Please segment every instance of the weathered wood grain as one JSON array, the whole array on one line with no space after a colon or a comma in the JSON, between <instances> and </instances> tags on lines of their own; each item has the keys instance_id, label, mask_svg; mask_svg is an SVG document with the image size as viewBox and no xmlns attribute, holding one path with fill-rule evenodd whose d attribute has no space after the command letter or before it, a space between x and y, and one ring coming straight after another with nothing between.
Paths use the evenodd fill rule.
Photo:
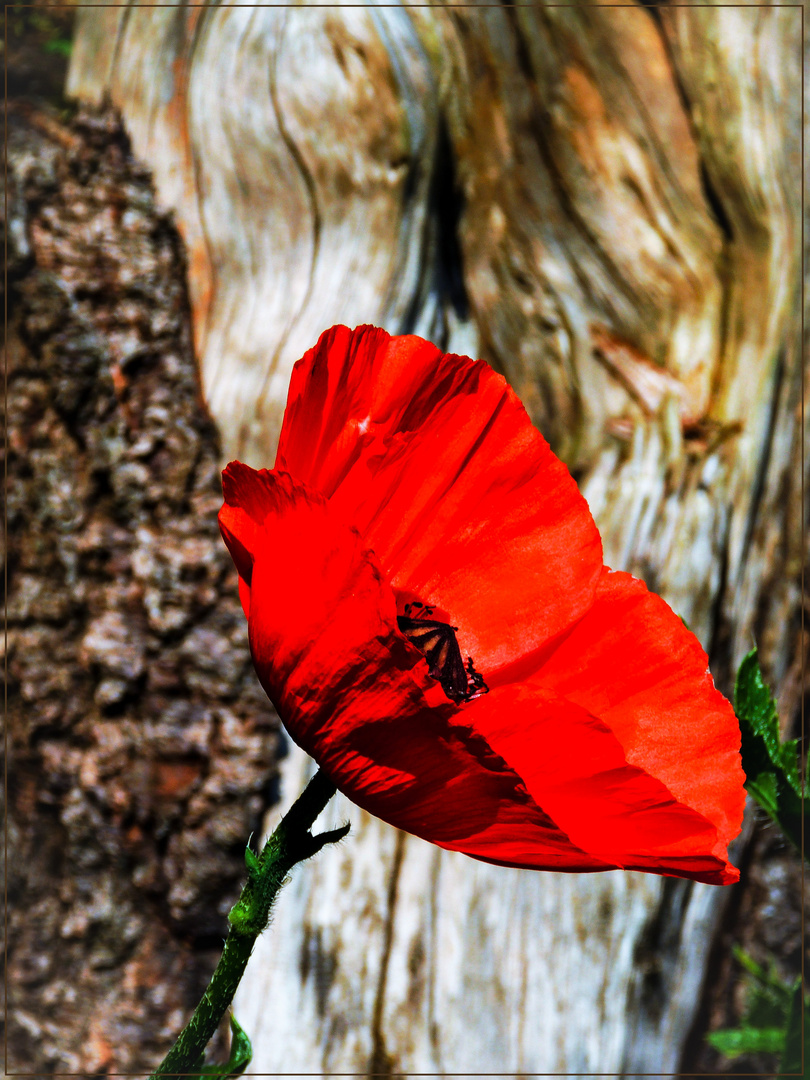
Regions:
<instances>
[{"instance_id":1,"label":"weathered wood grain","mask_svg":"<svg viewBox=\"0 0 810 1080\"><path fill-rule=\"evenodd\" d=\"M212 411L224 419L225 454L264 465L279 431L291 366L312 343L312 327L363 321L392 326L416 325L412 311L422 289L430 165L436 144L437 113L431 99L431 72L405 12L385 9L211 8L192 26L181 8L121 10L118 43L109 74L106 54L96 62L78 48L67 91L96 101L108 92L115 103L137 102L129 122L135 146L154 169L157 185L177 214L188 247L195 342ZM96 12L85 8L79 17L78 41ZM152 66L159 55L161 75Z\"/></svg>"},{"instance_id":2,"label":"weathered wood grain","mask_svg":"<svg viewBox=\"0 0 810 1080\"><path fill-rule=\"evenodd\" d=\"M799 242L800 11L796 9L558 7L539 3L518 7L395 6L254 8L82 9L68 87L74 95L116 102L188 244L194 333L206 394L230 454L258 466L271 464L292 362L334 321L378 323L393 332L418 331L450 349L484 356L516 386L536 422L576 473L603 533L607 563L642 575L685 618L709 650L718 684L728 691L732 669L757 634L770 672L781 683L796 660L800 523L795 510L801 356L799 336ZM492 868L430 849L344 807L356 826L346 844L301 870L279 906L274 930L258 950L237 1003L255 1042L257 1071L675 1071L705 973L708 941L726 898L721 890L635 875L536 875ZM301 759L292 753L284 766L289 800L300 785Z\"/></svg>"},{"instance_id":3,"label":"weathered wood grain","mask_svg":"<svg viewBox=\"0 0 810 1080\"><path fill-rule=\"evenodd\" d=\"M479 1072L558 1070L619 1072L625 1047L623 1015L632 975L632 952L659 892L659 882L647 875L614 873L583 879L570 875L498 869L437 848L385 826L339 797L324 815L324 823L352 820L350 838L317 865L317 888L307 866L280 899L271 931L257 945L250 982L241 989L235 1005L242 1020L250 1023L257 1060L271 1073L291 1068L311 1073L418 1072ZM295 749L283 766L287 792L296 791L309 770L305 755Z\"/></svg>"}]
</instances>

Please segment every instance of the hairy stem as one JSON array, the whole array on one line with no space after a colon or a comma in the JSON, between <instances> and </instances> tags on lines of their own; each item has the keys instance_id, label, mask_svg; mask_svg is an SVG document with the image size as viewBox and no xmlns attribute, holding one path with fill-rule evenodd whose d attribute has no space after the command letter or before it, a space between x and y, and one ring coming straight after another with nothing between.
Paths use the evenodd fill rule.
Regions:
<instances>
[{"instance_id":1,"label":"hairy stem","mask_svg":"<svg viewBox=\"0 0 810 1080\"><path fill-rule=\"evenodd\" d=\"M219 962L204 994L188 1023L150 1080L186 1074L199 1075L203 1062L205 1048L215 1032L232 1000L246 967L257 937L267 927L273 903L291 868L297 863L312 856L323 847L344 837L349 832L349 825L313 836L310 829L336 789L322 772L318 771L267 841L258 858L247 848L245 857L249 878L228 917L229 930Z\"/></svg>"}]
</instances>

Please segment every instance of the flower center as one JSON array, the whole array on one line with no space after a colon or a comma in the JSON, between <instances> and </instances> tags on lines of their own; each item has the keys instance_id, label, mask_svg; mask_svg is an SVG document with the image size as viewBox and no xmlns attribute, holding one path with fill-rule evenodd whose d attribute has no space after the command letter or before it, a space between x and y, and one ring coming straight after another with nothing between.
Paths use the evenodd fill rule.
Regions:
<instances>
[{"instance_id":1,"label":"flower center","mask_svg":"<svg viewBox=\"0 0 810 1080\"><path fill-rule=\"evenodd\" d=\"M446 695L455 702L469 701L489 691L481 674L475 670L472 659L468 656L465 666L456 637L457 627L431 618L434 610L418 602L405 604L404 615L396 617L399 629L424 655L428 663L429 674L439 681Z\"/></svg>"}]
</instances>

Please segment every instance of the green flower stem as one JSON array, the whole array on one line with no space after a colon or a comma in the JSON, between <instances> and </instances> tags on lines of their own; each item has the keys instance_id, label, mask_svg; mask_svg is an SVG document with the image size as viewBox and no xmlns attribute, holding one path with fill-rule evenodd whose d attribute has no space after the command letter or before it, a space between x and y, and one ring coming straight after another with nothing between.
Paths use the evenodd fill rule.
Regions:
<instances>
[{"instance_id":1,"label":"green flower stem","mask_svg":"<svg viewBox=\"0 0 810 1080\"><path fill-rule=\"evenodd\" d=\"M337 789L320 769L269 838L258 858L248 847L245 854L248 879L237 902L228 915L229 929L221 957L207 989L188 1023L150 1080L179 1075L200 1075L206 1047L230 1005L246 967L256 940L268 924L273 903L291 868L297 863L314 855L327 844L340 840L349 832L349 825L313 836L309 830Z\"/></svg>"}]
</instances>

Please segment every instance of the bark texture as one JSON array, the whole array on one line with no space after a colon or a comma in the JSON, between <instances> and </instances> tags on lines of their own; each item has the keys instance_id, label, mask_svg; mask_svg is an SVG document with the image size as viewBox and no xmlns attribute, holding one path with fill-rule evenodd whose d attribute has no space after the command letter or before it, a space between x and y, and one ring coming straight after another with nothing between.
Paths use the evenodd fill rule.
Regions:
<instances>
[{"instance_id":1,"label":"bark texture","mask_svg":"<svg viewBox=\"0 0 810 1080\"><path fill-rule=\"evenodd\" d=\"M207 402L222 434L224 453L261 467L272 462L291 365L332 322L375 322L393 332L421 332L449 350L483 356L512 381L536 422L578 477L602 531L607 564L639 574L681 614L706 645L721 690L755 636L788 717L799 699L800 450L800 238L801 12L795 7L557 7L539 2L526 6L264 7L81 8L67 90L90 103L109 98L121 109L136 152L152 169L161 206L172 209L187 249L192 334ZM540 875L492 868L434 850L351 810L356 834L341 850L325 853L282 897L273 934L251 966L237 1009L256 1045L256 1072L672 1072L679 1067L700 1000L713 934L730 892L638 875ZM299 790L306 764L291 753L285 767L286 801Z\"/></svg>"},{"instance_id":2,"label":"bark texture","mask_svg":"<svg viewBox=\"0 0 810 1080\"><path fill-rule=\"evenodd\" d=\"M244 844L270 802L276 769L276 719L253 677L233 568L219 537L215 516L221 501L216 431L202 403L191 347L181 248L168 218L156 210L149 176L131 157L127 139L113 113L81 113L69 127L39 111L12 108L9 131L9 265L7 550L9 818L8 943L8 1067L10 1072L145 1072L157 1062L203 990L220 950L227 911L242 885Z\"/></svg>"}]
</instances>

